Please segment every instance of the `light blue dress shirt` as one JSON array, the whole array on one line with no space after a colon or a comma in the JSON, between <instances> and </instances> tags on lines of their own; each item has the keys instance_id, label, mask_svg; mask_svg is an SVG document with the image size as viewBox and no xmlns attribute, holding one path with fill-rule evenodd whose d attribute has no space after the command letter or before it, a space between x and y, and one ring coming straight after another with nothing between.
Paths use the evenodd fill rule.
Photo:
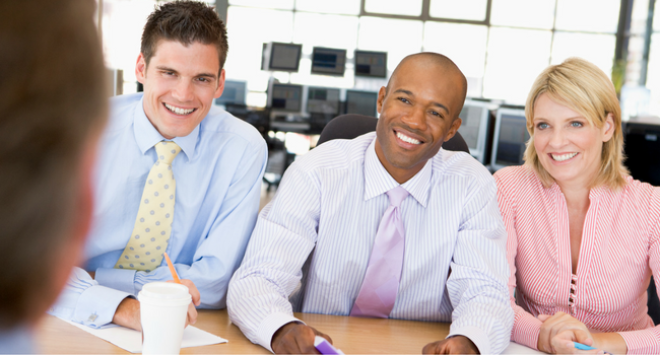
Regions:
<instances>
[{"instance_id":1,"label":"light blue dress shirt","mask_svg":"<svg viewBox=\"0 0 660 355\"><path fill-rule=\"evenodd\" d=\"M33 348L34 340L32 330L25 326L19 326L8 330L0 331L0 354L29 354L36 353L34 346Z\"/></svg>"},{"instance_id":2,"label":"light blue dress shirt","mask_svg":"<svg viewBox=\"0 0 660 355\"><path fill-rule=\"evenodd\" d=\"M370 133L352 140L337 140L325 143L292 164L286 172L275 197L261 212L242 264L233 277L229 287L227 304L230 318L250 340L271 350L272 335L283 325L296 320L292 311L348 316L361 287L380 221L389 204L386 192L399 185L383 167L375 152L375 133ZM510 305L507 284L509 273L505 247L507 235L498 209L495 181L486 169L466 153L441 150L415 176L402 185L410 194L399 206L405 230L404 262L397 296L390 318L427 321L452 322L449 336L463 335L471 339L483 354L499 353L508 345L513 323L513 312Z\"/></svg>"},{"instance_id":3,"label":"light blue dress shirt","mask_svg":"<svg viewBox=\"0 0 660 355\"><path fill-rule=\"evenodd\" d=\"M239 265L257 218L262 178L267 160L267 148L265 142L256 129L217 107L212 107L208 114L190 135L171 139L183 149L171 163L176 182L176 192L172 232L166 251L174 263L180 278L193 280L201 295L201 308L224 308L228 281ZM164 261L155 271L146 272L113 268L131 236L148 172L157 159L154 145L164 139L144 114L142 97L140 93L111 98L109 123L99 145L99 155L95 172L95 208L92 226L85 252L86 262L83 269L97 272L94 280L82 269L75 269L65 289L50 313L92 327L100 327L111 322L118 304L126 297L136 295L145 283L173 279Z\"/></svg>"}]
</instances>

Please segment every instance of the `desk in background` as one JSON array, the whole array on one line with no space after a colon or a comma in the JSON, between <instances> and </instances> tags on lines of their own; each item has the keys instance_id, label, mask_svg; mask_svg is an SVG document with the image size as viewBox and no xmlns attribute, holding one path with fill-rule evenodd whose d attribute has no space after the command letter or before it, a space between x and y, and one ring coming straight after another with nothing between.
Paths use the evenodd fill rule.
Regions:
<instances>
[{"instance_id":1,"label":"desk in background","mask_svg":"<svg viewBox=\"0 0 660 355\"><path fill-rule=\"evenodd\" d=\"M331 336L335 345L347 354L358 354L375 353L388 354L397 353L420 354L422 349L426 344L445 338L449 331L449 324L441 323L336 316L302 313L296 313L295 316L311 326ZM87 354L91 353L114 354L129 354L126 351L52 316L46 316L38 328L36 334L37 350L48 354ZM226 310L199 310L196 327L227 339L230 343L182 349L181 354L225 353L242 354L271 354L267 350L260 346L251 343L236 326L230 323ZM533 350L512 343L505 353L514 354L539 354Z\"/></svg>"}]
</instances>

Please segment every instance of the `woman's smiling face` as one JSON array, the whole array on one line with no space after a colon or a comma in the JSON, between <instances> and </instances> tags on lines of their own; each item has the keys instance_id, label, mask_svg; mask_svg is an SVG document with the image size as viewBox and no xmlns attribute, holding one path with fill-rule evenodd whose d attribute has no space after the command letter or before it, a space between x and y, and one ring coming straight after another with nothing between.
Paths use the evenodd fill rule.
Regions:
<instances>
[{"instance_id":1,"label":"woman's smiling face","mask_svg":"<svg viewBox=\"0 0 660 355\"><path fill-rule=\"evenodd\" d=\"M581 183L588 187L595 178L600 166L603 144L611 138L614 131L612 118L610 114L602 128L597 127L581 114L555 100L549 94L543 93L536 99L534 106L534 145L540 162L547 171L559 184L566 183Z\"/></svg>"}]
</instances>

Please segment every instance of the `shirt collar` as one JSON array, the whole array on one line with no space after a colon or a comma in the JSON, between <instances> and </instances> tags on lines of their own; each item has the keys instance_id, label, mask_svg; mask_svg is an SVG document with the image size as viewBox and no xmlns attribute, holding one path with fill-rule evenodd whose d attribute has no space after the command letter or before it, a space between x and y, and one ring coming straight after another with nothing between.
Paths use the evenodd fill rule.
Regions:
<instances>
[{"instance_id":1,"label":"shirt collar","mask_svg":"<svg viewBox=\"0 0 660 355\"><path fill-rule=\"evenodd\" d=\"M169 141L160 134L148 119L144 111L142 98L139 103L135 108L134 115L134 133L137 144L143 155L157 143L164 140ZM189 135L182 137L175 137L170 140L174 142L180 147L190 161L194 157L195 149L200 132L200 122Z\"/></svg>"},{"instance_id":2,"label":"shirt collar","mask_svg":"<svg viewBox=\"0 0 660 355\"><path fill-rule=\"evenodd\" d=\"M390 190L400 185L386 170L380 161L376 153L375 148L376 137L367 149L365 157L364 171L365 181L365 190L364 199L365 201L385 193ZM431 183L432 171L433 165L430 158L421 170L414 176L403 184L401 186L407 191L424 207L426 207Z\"/></svg>"},{"instance_id":3,"label":"shirt collar","mask_svg":"<svg viewBox=\"0 0 660 355\"><path fill-rule=\"evenodd\" d=\"M593 202L593 201L597 201L603 197L609 195L614 191L606 185L599 185L594 187L590 188L589 195L589 200ZM556 182L554 182L550 187L545 190L547 190L554 194L563 196L561 189ZM627 182L633 181L631 177L627 177Z\"/></svg>"}]
</instances>

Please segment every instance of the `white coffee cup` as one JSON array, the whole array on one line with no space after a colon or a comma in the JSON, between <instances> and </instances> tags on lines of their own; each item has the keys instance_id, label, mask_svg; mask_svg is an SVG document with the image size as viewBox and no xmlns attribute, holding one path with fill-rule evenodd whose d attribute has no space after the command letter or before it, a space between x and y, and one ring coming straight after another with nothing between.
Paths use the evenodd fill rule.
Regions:
<instances>
[{"instance_id":1,"label":"white coffee cup","mask_svg":"<svg viewBox=\"0 0 660 355\"><path fill-rule=\"evenodd\" d=\"M152 282L144 285L138 295L143 335L143 341L142 354L179 354L186 320L188 307L192 300L188 288L181 284L161 282Z\"/></svg>"}]
</instances>

